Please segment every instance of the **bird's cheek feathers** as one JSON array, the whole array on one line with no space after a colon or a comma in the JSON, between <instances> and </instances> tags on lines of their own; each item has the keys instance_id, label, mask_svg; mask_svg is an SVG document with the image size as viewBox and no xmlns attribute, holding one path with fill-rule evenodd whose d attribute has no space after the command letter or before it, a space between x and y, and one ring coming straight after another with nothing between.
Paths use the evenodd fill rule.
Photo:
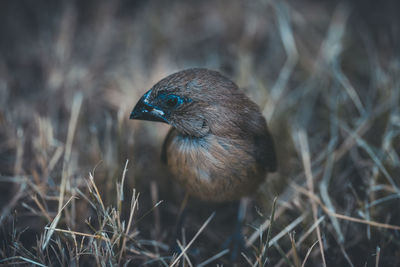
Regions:
<instances>
[{"instance_id":1,"label":"bird's cheek feathers","mask_svg":"<svg viewBox=\"0 0 400 267\"><path fill-rule=\"evenodd\" d=\"M180 132L186 135L198 137L202 137L209 133L210 130L206 120L200 117L194 116L185 116L181 118L177 116L173 116L173 118L171 118L171 122L170 124Z\"/></svg>"}]
</instances>

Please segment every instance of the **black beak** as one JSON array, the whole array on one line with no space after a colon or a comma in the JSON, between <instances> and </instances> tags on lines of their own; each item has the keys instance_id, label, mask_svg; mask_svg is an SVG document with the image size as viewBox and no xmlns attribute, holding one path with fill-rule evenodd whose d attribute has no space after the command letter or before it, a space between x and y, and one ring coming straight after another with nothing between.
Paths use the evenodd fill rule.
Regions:
<instances>
[{"instance_id":1,"label":"black beak","mask_svg":"<svg viewBox=\"0 0 400 267\"><path fill-rule=\"evenodd\" d=\"M152 91L148 91L147 93L143 95L134 108L130 115L130 119L142 120L155 121L168 123L168 121L165 117L165 115L164 111L149 103L148 98L151 92Z\"/></svg>"}]
</instances>

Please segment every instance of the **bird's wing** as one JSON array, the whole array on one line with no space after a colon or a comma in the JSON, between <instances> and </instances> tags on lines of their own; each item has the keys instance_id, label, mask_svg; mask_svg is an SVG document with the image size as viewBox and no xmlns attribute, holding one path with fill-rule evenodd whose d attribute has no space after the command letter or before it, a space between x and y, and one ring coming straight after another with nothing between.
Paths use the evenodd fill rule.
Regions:
<instances>
[{"instance_id":1,"label":"bird's wing","mask_svg":"<svg viewBox=\"0 0 400 267\"><path fill-rule=\"evenodd\" d=\"M256 135L255 138L255 143L257 144L256 153L258 161L265 166L265 164L268 168L268 172L276 172L277 170L277 157L276 153L273 139L270 133L267 131L261 136Z\"/></svg>"}]
</instances>

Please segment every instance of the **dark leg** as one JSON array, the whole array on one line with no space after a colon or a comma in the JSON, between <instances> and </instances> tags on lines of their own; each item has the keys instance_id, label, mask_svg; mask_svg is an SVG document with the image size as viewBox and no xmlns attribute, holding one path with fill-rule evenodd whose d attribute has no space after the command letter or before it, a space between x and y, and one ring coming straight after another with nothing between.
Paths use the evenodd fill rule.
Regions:
<instances>
[{"instance_id":1,"label":"dark leg","mask_svg":"<svg viewBox=\"0 0 400 267\"><path fill-rule=\"evenodd\" d=\"M176 253L180 254L181 250L177 242L177 240L183 240L184 238L184 221L186 217L187 209L187 203L189 199L189 195L186 193L184 198L182 202L177 216L175 228L175 234L171 244L170 249L172 253ZM197 254L199 252L195 249L190 249L186 252L191 255Z\"/></svg>"},{"instance_id":2,"label":"dark leg","mask_svg":"<svg viewBox=\"0 0 400 267\"><path fill-rule=\"evenodd\" d=\"M178 237L180 236L182 227L184 224L185 215L187 210L186 208L188 200L189 200L189 194L187 193L185 193L185 195L180 207L177 217L176 225L175 227L176 233L176 237Z\"/></svg>"},{"instance_id":3,"label":"dark leg","mask_svg":"<svg viewBox=\"0 0 400 267\"><path fill-rule=\"evenodd\" d=\"M230 249L231 260L236 261L241 251L245 248L245 244L242 232L242 227L246 213L247 207L249 202L249 198L242 198L239 204L237 218L235 222L235 223L232 235L224 242L223 247L223 248L227 249L226 248Z\"/></svg>"}]
</instances>

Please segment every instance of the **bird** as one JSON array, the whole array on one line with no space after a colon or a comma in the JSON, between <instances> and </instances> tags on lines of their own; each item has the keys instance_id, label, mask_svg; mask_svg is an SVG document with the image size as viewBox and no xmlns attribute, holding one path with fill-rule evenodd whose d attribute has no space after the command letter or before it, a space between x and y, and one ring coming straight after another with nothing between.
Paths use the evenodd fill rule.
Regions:
<instances>
[{"instance_id":1,"label":"bird","mask_svg":"<svg viewBox=\"0 0 400 267\"><path fill-rule=\"evenodd\" d=\"M246 196L250 196L256 192L260 185L266 178L268 173L277 171L277 158L273 138L269 131L266 121L261 112L259 107L242 92L235 83L228 78L216 71L203 68L191 68L174 73L164 78L158 82L140 98L130 114L130 119L153 121L166 123L171 126L162 146L161 159L166 165L173 178L185 189L188 194L202 200L213 202L224 202L238 200Z\"/></svg>"}]
</instances>

